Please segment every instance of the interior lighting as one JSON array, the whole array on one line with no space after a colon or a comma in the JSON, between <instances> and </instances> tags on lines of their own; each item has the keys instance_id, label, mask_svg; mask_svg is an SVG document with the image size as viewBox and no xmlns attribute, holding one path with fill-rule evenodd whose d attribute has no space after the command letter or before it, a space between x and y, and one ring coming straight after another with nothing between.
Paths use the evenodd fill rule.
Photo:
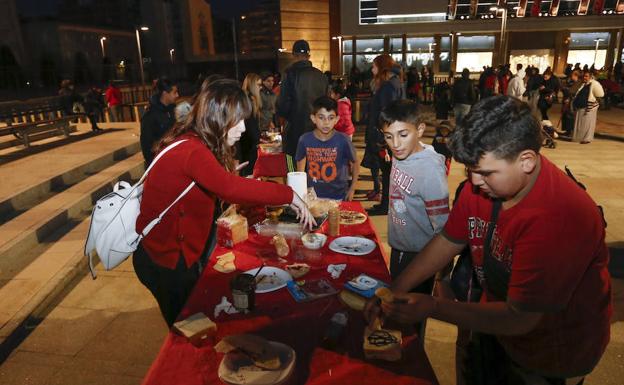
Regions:
<instances>
[{"instance_id":1,"label":"interior lighting","mask_svg":"<svg viewBox=\"0 0 624 385\"><path fill-rule=\"evenodd\" d=\"M404 18L425 17L443 17L447 15L446 13L442 12L438 12L436 13L427 13L409 14L405 14L383 15L378 15L377 18L380 19L387 19Z\"/></svg>"},{"instance_id":2,"label":"interior lighting","mask_svg":"<svg viewBox=\"0 0 624 385\"><path fill-rule=\"evenodd\" d=\"M143 31L148 31L149 29L148 27L144 26L140 27L140 30Z\"/></svg>"},{"instance_id":3,"label":"interior lighting","mask_svg":"<svg viewBox=\"0 0 624 385\"><path fill-rule=\"evenodd\" d=\"M462 16L461 14L460 19L462 19L463 21L464 17L463 14Z\"/></svg>"},{"instance_id":4,"label":"interior lighting","mask_svg":"<svg viewBox=\"0 0 624 385\"><path fill-rule=\"evenodd\" d=\"M241 20L245 20L246 19L246 15L241 15Z\"/></svg>"}]
</instances>

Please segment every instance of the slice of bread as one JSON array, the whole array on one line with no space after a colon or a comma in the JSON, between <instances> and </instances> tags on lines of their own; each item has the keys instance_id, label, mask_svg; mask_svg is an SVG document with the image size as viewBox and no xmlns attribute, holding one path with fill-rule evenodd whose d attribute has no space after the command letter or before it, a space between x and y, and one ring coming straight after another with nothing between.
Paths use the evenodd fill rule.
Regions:
<instances>
[{"instance_id":1,"label":"slice of bread","mask_svg":"<svg viewBox=\"0 0 624 385\"><path fill-rule=\"evenodd\" d=\"M366 299L363 297L354 293L349 290L342 290L339 295L339 299L345 304L352 309L358 311L363 311L366 304Z\"/></svg>"},{"instance_id":2,"label":"slice of bread","mask_svg":"<svg viewBox=\"0 0 624 385\"><path fill-rule=\"evenodd\" d=\"M364 341L363 348L366 359L376 359L388 361L397 361L401 359L402 353L401 349L402 335L400 331L381 329L373 330L366 328L364 335Z\"/></svg>"},{"instance_id":3,"label":"slice of bread","mask_svg":"<svg viewBox=\"0 0 624 385\"><path fill-rule=\"evenodd\" d=\"M268 370L278 370L281 366L281 362L278 354L272 347L269 341L259 336L248 334L225 336L215 347L215 350L220 353L228 353L236 351L241 352L248 356L257 367Z\"/></svg>"}]
</instances>

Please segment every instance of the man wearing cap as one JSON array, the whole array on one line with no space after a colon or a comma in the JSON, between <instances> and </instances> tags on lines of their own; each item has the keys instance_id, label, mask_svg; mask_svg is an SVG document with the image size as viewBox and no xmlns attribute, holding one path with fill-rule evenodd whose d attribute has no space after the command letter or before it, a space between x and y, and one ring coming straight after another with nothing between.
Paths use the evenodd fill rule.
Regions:
<instances>
[{"instance_id":1,"label":"man wearing cap","mask_svg":"<svg viewBox=\"0 0 624 385\"><path fill-rule=\"evenodd\" d=\"M280 125L286 120L284 147L288 160L289 171L296 171L292 159L295 154L300 136L306 132L311 131L314 127L310 118L312 102L317 98L327 93L327 77L318 69L313 67L310 59L310 48L308 42L304 40L299 40L294 43L292 51L295 61L291 66L286 69L277 103L277 114L280 118Z\"/></svg>"}]
</instances>

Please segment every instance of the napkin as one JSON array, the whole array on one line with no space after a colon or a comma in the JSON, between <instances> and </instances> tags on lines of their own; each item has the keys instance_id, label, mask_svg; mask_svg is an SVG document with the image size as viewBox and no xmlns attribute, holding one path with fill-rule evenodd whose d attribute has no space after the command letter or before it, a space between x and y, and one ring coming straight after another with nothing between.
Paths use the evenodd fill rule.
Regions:
<instances>
[{"instance_id":1,"label":"napkin","mask_svg":"<svg viewBox=\"0 0 624 385\"><path fill-rule=\"evenodd\" d=\"M233 305L229 302L225 296L223 296L221 302L222 303L217 304L214 309L214 318L217 318L222 311L223 311L227 314L235 314L239 311L235 309Z\"/></svg>"},{"instance_id":2,"label":"napkin","mask_svg":"<svg viewBox=\"0 0 624 385\"><path fill-rule=\"evenodd\" d=\"M346 264L331 264L327 266L327 271L331 276L334 280L335 279L339 278L341 274L345 269L346 268Z\"/></svg>"}]
</instances>

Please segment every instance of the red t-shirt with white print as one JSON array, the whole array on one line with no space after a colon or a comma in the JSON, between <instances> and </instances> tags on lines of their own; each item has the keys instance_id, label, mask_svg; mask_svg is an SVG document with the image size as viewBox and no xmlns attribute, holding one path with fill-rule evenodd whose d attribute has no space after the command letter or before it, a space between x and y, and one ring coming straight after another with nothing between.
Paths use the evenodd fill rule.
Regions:
<instances>
[{"instance_id":1,"label":"red t-shirt with white print","mask_svg":"<svg viewBox=\"0 0 624 385\"><path fill-rule=\"evenodd\" d=\"M586 192L547 159L541 155L541 170L533 188L518 204L506 210L501 210L491 242L491 254L511 275L506 299L522 311L543 312L544 316L535 329L525 335L497 337L512 359L520 365L544 375L559 377L573 377L589 373L598 362L609 340L611 315L612 311L610 277L607 269L609 256L605 241L605 230L596 205ZM472 184L467 183L453 209L443 231L446 238L457 243L468 243L471 250L473 266L485 292L483 301L496 301L487 290L483 267L483 246L492 209L492 201L482 194L474 191Z\"/></svg>"}]
</instances>

